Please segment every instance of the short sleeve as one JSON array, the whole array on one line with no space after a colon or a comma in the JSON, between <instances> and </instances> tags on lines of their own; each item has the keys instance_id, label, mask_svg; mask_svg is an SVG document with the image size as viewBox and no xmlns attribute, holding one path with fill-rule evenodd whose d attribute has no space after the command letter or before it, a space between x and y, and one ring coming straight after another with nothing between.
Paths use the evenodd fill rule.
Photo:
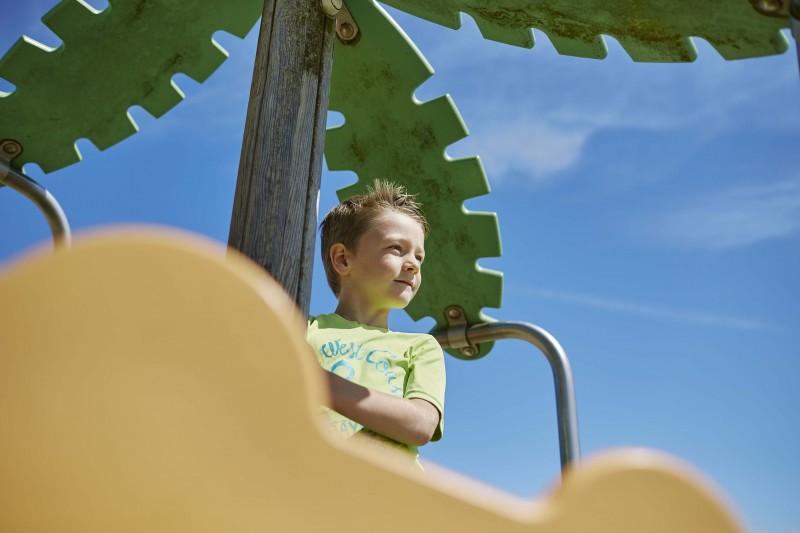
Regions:
<instances>
[{"instance_id":1,"label":"short sleeve","mask_svg":"<svg viewBox=\"0 0 800 533\"><path fill-rule=\"evenodd\" d=\"M444 357L443 352L438 342L431 335L423 335L421 341L412 347L409 361L408 374L404 397L424 399L434 405L440 413L439 423L431 439L433 442L441 439L443 432L443 419L446 378Z\"/></svg>"}]
</instances>

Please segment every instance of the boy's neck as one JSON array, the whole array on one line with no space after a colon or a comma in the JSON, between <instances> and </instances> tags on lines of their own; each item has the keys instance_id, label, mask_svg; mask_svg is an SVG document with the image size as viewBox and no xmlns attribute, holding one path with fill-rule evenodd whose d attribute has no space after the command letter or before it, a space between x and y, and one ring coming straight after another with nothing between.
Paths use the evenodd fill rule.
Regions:
<instances>
[{"instance_id":1,"label":"boy's neck","mask_svg":"<svg viewBox=\"0 0 800 533\"><path fill-rule=\"evenodd\" d=\"M340 300L334 313L348 320L357 322L366 325L388 329L388 320L389 310L377 310L355 305L351 302Z\"/></svg>"}]
</instances>

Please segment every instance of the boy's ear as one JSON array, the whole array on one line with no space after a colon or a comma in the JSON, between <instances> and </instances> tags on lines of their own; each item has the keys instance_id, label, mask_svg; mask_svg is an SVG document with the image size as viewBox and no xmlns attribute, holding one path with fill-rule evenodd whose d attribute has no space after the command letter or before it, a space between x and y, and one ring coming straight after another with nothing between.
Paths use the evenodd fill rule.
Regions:
<instances>
[{"instance_id":1,"label":"boy's ear","mask_svg":"<svg viewBox=\"0 0 800 533\"><path fill-rule=\"evenodd\" d=\"M344 244L340 243L336 243L330 247L329 253L331 262L334 269L341 277L349 272L348 252Z\"/></svg>"}]
</instances>

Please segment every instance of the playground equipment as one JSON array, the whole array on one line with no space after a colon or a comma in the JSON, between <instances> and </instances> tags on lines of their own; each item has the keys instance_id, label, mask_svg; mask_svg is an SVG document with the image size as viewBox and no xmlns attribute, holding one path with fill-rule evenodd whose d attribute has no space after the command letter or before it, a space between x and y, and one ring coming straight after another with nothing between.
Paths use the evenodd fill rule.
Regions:
<instances>
[{"instance_id":1,"label":"playground equipment","mask_svg":"<svg viewBox=\"0 0 800 533\"><path fill-rule=\"evenodd\" d=\"M437 321L437 339L454 356L472 360L487 355L495 339L526 337L546 354L555 374L561 465L566 469L580 457L576 412L568 361L557 341L534 325L494 323L479 310L501 306L501 274L476 267L478 258L500 255L499 231L495 214L466 212L462 202L490 191L478 158L450 161L443 156L445 147L466 135L466 129L448 96L419 104L411 94L433 72L413 45L381 8L370 0L350 0L337 17L339 37L331 81L330 108L344 113L346 124L328 131L326 154L331 170L355 170L360 182L340 192L341 198L361 191L374 177L393 176L421 198L437 231L429 244L425 288L407 310L414 319L432 315ZM15 83L17 91L0 99L0 139L5 157L0 159L0 180L36 198L47 210L55 235L69 235L66 219L44 189L27 179L21 171L25 162L35 162L50 172L80 159L72 144L76 138L88 138L103 150L137 130L131 120L122 115L136 103L158 118L182 98L169 80L178 71L202 82L224 58L208 43L211 32L221 28L242 37L259 16L259 1L215 2L154 3L145 11L135 2L112 2L112 9L97 13L74 1L63 1L43 19L66 42L60 51L47 51L21 40L0 62L0 75ZM406 0L388 3L448 26L458 27L458 10L472 14L485 37L522 46L532 45L531 25L544 30L561 53L601 58L606 52L600 34L613 34L636 61L686 61L695 58L690 35L705 37L727 59L783 52L787 45L780 31L792 20L784 5L770 13L769 2L732 1L700 6L687 2L641 2L635 14L625 10L623 2L588 3L575 1L514 3L510 2L430 2ZM655 466L660 473L643 485L656 487L648 498L667 498L659 493L680 476L665 466ZM736 530L714 503L712 526L694 516L696 531ZM637 461L658 465L658 459L639 454L610 462L621 472L629 472ZM505 502L492 511L506 516L526 516L521 522L538 522L530 508L515 515ZM293 438L328 447L309 424ZM589 465L573 472L565 493L580 485L582 473L596 471ZM291 493L262 488L261 496L294 502ZM157 37L146 55L130 44ZM200 501L209 496L195 494L186 505L199 514ZM110 520L130 513L116 504L106 517ZM658 530L631 517L626 518L640 530ZM115 73L110 77L90 77L91 68ZM105 337L104 346L119 347L120 337ZM689 482L674 481L695 495L700 491ZM8 348L23 353L29 337ZM302 354L295 337L286 351ZM62 94L75 95L79 101L64 105ZM354 471L372 468L350 458ZM693 530L665 520L669 530ZM585 14L603 12L603 25ZM300 389L314 389L313 377L307 384L293 383ZM88 434L96 434L102 426L86 425ZM89 53L101 46L106 50L101 58ZM148 345L142 353L161 353L159 348ZM611 520L602 527L625 531ZM115 334L122 331L108 321L106 328ZM276 476L276 485L291 483L284 477ZM307 406L312 399L297 399L298 406ZM91 271L113 267L99 262ZM138 331L160 330L151 323ZM613 489L597 489L612 499ZM114 477L96 478L101 486ZM626 487L625 499L638 491ZM122 387L119 391L135 395L134 389ZM46 424L29 432L49 431ZM55 119L61 128L44 126ZM353 489L354 497L368 497ZM112 300L102 300L107 311ZM20 466L19 480L27 476ZM453 514L463 513L457 503ZM120 403L132 400L114 396ZM83 350L83 340L73 350Z\"/></svg>"},{"instance_id":2,"label":"playground equipment","mask_svg":"<svg viewBox=\"0 0 800 533\"><path fill-rule=\"evenodd\" d=\"M703 478L676 460L648 450L610 451L566 472L566 482L538 500L524 501L433 466L424 474L408 470L401 453L329 442L312 417L323 393L321 370L304 339L302 316L282 288L255 264L199 237L165 230L117 228L77 239L71 250L55 254L41 250L0 271L0 322L13 334L0 337L0 531L79 531L84 533L150 531L387 531L418 531L503 532L728 533L743 531L736 518Z\"/></svg>"},{"instance_id":3,"label":"playground equipment","mask_svg":"<svg viewBox=\"0 0 800 533\"><path fill-rule=\"evenodd\" d=\"M462 309L470 326L490 321L480 309L501 307L502 279L499 273L475 267L478 258L500 256L501 248L496 215L465 211L464 201L490 192L487 180L477 157L451 161L444 156L445 147L466 136L466 127L448 96L421 103L414 100L413 92L433 71L410 40L386 13L371 0L351 0L332 3L341 10L335 44L329 108L343 113L346 123L327 132L325 152L330 170L352 170L360 177L357 184L339 192L342 198L361 191L376 177L390 176L418 195L434 228L426 268L426 285L407 310L412 318L434 317L440 330L448 326L444 311L453 305ZM116 1L99 13L74 0L64 0L42 18L66 43L56 51L46 51L22 39L0 60L0 75L16 85L17 91L0 99L0 140L13 140L19 148L8 156L11 172L18 172L26 162L35 162L47 173L79 160L73 142L84 137L103 150L137 131L126 110L137 104L158 118L183 98L170 78L179 71L200 82L207 78L225 57L209 37L217 29L242 37L260 16L259 0L152 2L143 10L137 2ZM472 15L485 37L520 46L533 46L532 26L543 30L561 53L598 58L606 55L602 34L612 35L636 61L691 61L696 55L690 36L703 37L728 60L785 52L788 44L781 31L797 19L797 0L779 0L724 0L700 5L686 0L665 3L654 0L640 2L560 0L496 0L477 2L470 0L394 0L387 3L448 27L459 27L461 10ZM454 357L483 357L492 349L489 342L449 351Z\"/></svg>"},{"instance_id":4,"label":"playground equipment","mask_svg":"<svg viewBox=\"0 0 800 533\"><path fill-rule=\"evenodd\" d=\"M71 238L71 231L66 215L58 202L52 194L34 180L26 175L11 168L9 162L9 156L16 154L22 149L15 141L7 140L0 143L0 184L4 184L22 194L32 201L40 210L47 220L51 230L55 245L63 244L69 246Z\"/></svg>"}]
</instances>

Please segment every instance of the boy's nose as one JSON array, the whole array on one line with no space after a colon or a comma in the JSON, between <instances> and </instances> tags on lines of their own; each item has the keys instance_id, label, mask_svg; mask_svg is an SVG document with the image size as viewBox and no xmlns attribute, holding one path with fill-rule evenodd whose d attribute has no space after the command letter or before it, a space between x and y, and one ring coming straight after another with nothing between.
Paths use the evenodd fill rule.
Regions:
<instances>
[{"instance_id":1,"label":"boy's nose","mask_svg":"<svg viewBox=\"0 0 800 533\"><path fill-rule=\"evenodd\" d=\"M406 270L417 272L420 268L419 262L414 259L410 259L406 261Z\"/></svg>"}]
</instances>

